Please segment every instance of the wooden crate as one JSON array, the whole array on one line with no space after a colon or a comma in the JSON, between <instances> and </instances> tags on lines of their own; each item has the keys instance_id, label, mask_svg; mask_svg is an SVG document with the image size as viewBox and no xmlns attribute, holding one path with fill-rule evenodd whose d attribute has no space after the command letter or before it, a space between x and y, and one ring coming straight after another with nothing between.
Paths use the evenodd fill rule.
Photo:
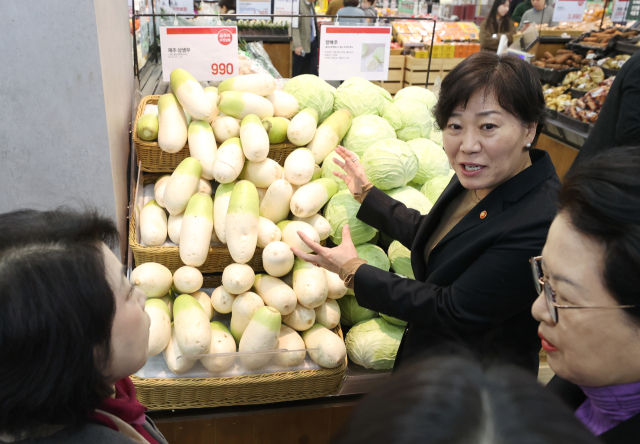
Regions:
<instances>
[{"instance_id":1,"label":"wooden crate","mask_svg":"<svg viewBox=\"0 0 640 444\"><path fill-rule=\"evenodd\" d=\"M403 88L403 82L401 81L374 81L373 83L383 88L391 94L396 94L399 90Z\"/></svg>"},{"instance_id":2,"label":"wooden crate","mask_svg":"<svg viewBox=\"0 0 640 444\"><path fill-rule=\"evenodd\" d=\"M387 82L402 82L404 78L404 70L402 69L389 69L388 71L388 75Z\"/></svg>"},{"instance_id":3,"label":"wooden crate","mask_svg":"<svg viewBox=\"0 0 640 444\"><path fill-rule=\"evenodd\" d=\"M404 69L405 67L405 63L406 57L402 55L391 55L389 61L389 69Z\"/></svg>"},{"instance_id":4,"label":"wooden crate","mask_svg":"<svg viewBox=\"0 0 640 444\"><path fill-rule=\"evenodd\" d=\"M443 59L431 58L431 65L429 65L429 58L417 58L410 56L406 56L405 69L411 71L426 71L430 69L439 71L443 66Z\"/></svg>"},{"instance_id":5,"label":"wooden crate","mask_svg":"<svg viewBox=\"0 0 640 444\"><path fill-rule=\"evenodd\" d=\"M452 69L464 60L466 58L445 58L447 59L442 59L442 69L450 71Z\"/></svg>"}]
</instances>

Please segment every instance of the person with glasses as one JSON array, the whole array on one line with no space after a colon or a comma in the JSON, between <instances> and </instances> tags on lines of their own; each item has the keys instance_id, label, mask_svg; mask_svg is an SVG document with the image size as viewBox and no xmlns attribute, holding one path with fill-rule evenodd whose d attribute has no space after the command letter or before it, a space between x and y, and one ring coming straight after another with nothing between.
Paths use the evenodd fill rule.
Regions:
<instances>
[{"instance_id":1,"label":"person with glasses","mask_svg":"<svg viewBox=\"0 0 640 444\"><path fill-rule=\"evenodd\" d=\"M540 322L538 332L550 367L557 374L548 385L574 409L576 415L594 435L599 435L603 442L620 444L640 442L640 173L640 147L614 148L585 161L567 174L559 198L559 212L552 224L541 257L531 258L534 283L540 293L532 308L533 317Z\"/></svg>"}]
</instances>

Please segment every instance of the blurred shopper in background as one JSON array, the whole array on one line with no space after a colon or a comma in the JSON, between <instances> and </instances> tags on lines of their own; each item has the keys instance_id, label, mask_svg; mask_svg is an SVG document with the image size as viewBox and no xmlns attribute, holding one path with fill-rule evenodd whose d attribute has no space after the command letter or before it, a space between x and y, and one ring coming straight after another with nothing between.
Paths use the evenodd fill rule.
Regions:
<instances>
[{"instance_id":1,"label":"blurred shopper in background","mask_svg":"<svg viewBox=\"0 0 640 444\"><path fill-rule=\"evenodd\" d=\"M402 369L383 385L362 399L345 425L333 440L334 444L504 444L594 444L598 442L557 398L544 390L530 374L511 366L484 367L477 363L460 357L438 358L434 357Z\"/></svg>"},{"instance_id":2,"label":"blurred shopper in background","mask_svg":"<svg viewBox=\"0 0 640 444\"><path fill-rule=\"evenodd\" d=\"M365 13L364 10L358 7L359 3L359 0L343 0L345 7L339 10L337 13L338 18L335 20L340 24L350 25L351 24L361 24L365 22L364 18L356 18L351 16L365 17Z\"/></svg>"},{"instance_id":3,"label":"blurred shopper in background","mask_svg":"<svg viewBox=\"0 0 640 444\"><path fill-rule=\"evenodd\" d=\"M540 322L538 331L550 367L557 374L547 386L563 398L583 423L606 444L640 443L640 174L640 146L611 149L580 164L565 176L559 199L559 213L552 224L541 258L532 259L533 276L540 294L532 309L534 317Z\"/></svg>"},{"instance_id":4,"label":"blurred shopper in background","mask_svg":"<svg viewBox=\"0 0 640 444\"><path fill-rule=\"evenodd\" d=\"M236 2L235 0L219 0L218 4L220 12L220 14L235 14Z\"/></svg>"},{"instance_id":5,"label":"blurred shopper in background","mask_svg":"<svg viewBox=\"0 0 640 444\"><path fill-rule=\"evenodd\" d=\"M495 52L497 51L501 36L503 34L507 36L509 45L513 44L513 36L516 31L514 23L511 19L508 12L509 4L509 0L495 0L488 16L481 24L480 29L480 37L481 49Z\"/></svg>"},{"instance_id":6,"label":"blurred shopper in background","mask_svg":"<svg viewBox=\"0 0 640 444\"><path fill-rule=\"evenodd\" d=\"M523 1L519 1L515 7L511 16L513 21L518 24L522 22L522 17L525 12L533 8L532 3L531 5L531 0L525 0ZM513 0L516 1L518 0Z\"/></svg>"},{"instance_id":7,"label":"blurred shopper in background","mask_svg":"<svg viewBox=\"0 0 640 444\"><path fill-rule=\"evenodd\" d=\"M365 17L372 18L376 18L378 17L375 5L376 5L376 0L361 0L360 4L360 8L364 11L365 15ZM372 22L374 21L370 20L368 21Z\"/></svg>"},{"instance_id":8,"label":"blurred shopper in background","mask_svg":"<svg viewBox=\"0 0 640 444\"><path fill-rule=\"evenodd\" d=\"M337 15L338 10L342 8L344 8L344 1L342 0L331 0L329 3L326 13L326 15Z\"/></svg>"},{"instance_id":9,"label":"blurred shopper in background","mask_svg":"<svg viewBox=\"0 0 640 444\"><path fill-rule=\"evenodd\" d=\"M552 21L554 12L554 8L545 5L545 0L531 0L532 8L529 9L523 14L518 26L518 30L525 30L529 25L534 24L539 25L546 24L550 26L557 26L558 22Z\"/></svg>"},{"instance_id":10,"label":"blurred shopper in background","mask_svg":"<svg viewBox=\"0 0 640 444\"><path fill-rule=\"evenodd\" d=\"M292 28L292 35L294 51L292 57L292 76L294 77L303 74L309 74L318 75L318 25L315 16L315 1L299 0L300 4L299 11L301 15L311 15L314 17L300 17L298 20L298 28Z\"/></svg>"}]
</instances>

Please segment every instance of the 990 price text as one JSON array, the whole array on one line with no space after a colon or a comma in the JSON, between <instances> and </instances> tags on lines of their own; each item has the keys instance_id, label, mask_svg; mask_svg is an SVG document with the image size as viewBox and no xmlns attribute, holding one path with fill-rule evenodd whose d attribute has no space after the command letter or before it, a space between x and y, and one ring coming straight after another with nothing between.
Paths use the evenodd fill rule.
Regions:
<instances>
[{"instance_id":1,"label":"990 price text","mask_svg":"<svg viewBox=\"0 0 640 444\"><path fill-rule=\"evenodd\" d=\"M229 63L226 64L222 63L218 63L220 64L213 63L211 66L212 74L215 75L229 75L233 74L233 64Z\"/></svg>"}]
</instances>

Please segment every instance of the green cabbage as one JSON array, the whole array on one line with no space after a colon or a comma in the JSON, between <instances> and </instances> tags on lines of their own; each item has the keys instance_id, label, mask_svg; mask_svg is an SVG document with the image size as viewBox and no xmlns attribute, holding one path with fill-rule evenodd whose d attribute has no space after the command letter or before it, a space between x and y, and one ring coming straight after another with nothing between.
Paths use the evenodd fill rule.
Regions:
<instances>
[{"instance_id":1,"label":"green cabbage","mask_svg":"<svg viewBox=\"0 0 640 444\"><path fill-rule=\"evenodd\" d=\"M434 93L424 87L410 86L402 89L396 93L394 97L394 101L406 98L409 98L417 100L425 104L429 109L429 110L433 110L437 102L437 98Z\"/></svg>"},{"instance_id":2,"label":"green cabbage","mask_svg":"<svg viewBox=\"0 0 640 444\"><path fill-rule=\"evenodd\" d=\"M328 203L324 212L324 216L331 226L330 238L334 244L339 245L342 241L342 227L348 223L354 246L365 243L373 238L378 230L357 219L356 216L361 206L353 197L348 189L344 189L333 196Z\"/></svg>"},{"instance_id":3,"label":"green cabbage","mask_svg":"<svg viewBox=\"0 0 640 444\"><path fill-rule=\"evenodd\" d=\"M315 75L304 74L293 78L285 84L283 91L295 97L298 101L300 110L307 108L314 108L318 113L320 124L333 113L335 88Z\"/></svg>"},{"instance_id":4,"label":"green cabbage","mask_svg":"<svg viewBox=\"0 0 640 444\"><path fill-rule=\"evenodd\" d=\"M403 327L391 324L382 318L374 318L354 325L349 331L345 339L345 343L349 358L355 363L364 367L379 370L392 368L394 364L396 356L404 331Z\"/></svg>"},{"instance_id":5,"label":"green cabbage","mask_svg":"<svg viewBox=\"0 0 640 444\"><path fill-rule=\"evenodd\" d=\"M435 122L432 130L429 136L430 141L431 140L441 147L443 147L443 135L442 131L438 129L437 124L436 126Z\"/></svg>"},{"instance_id":6,"label":"green cabbage","mask_svg":"<svg viewBox=\"0 0 640 444\"><path fill-rule=\"evenodd\" d=\"M361 157L368 148L378 141L386 139L395 139L396 135L395 131L387 121L381 117L372 115L355 117L350 128L342 142L344 147Z\"/></svg>"},{"instance_id":7,"label":"green cabbage","mask_svg":"<svg viewBox=\"0 0 640 444\"><path fill-rule=\"evenodd\" d=\"M395 325L403 327L407 325L407 322L384 314L383 313L379 313L379 314L383 319L392 324Z\"/></svg>"},{"instance_id":8,"label":"green cabbage","mask_svg":"<svg viewBox=\"0 0 640 444\"><path fill-rule=\"evenodd\" d=\"M386 107L383 114L383 118L389 122L396 132L398 139L406 141L418 138L428 138L433 126L433 117L428 107L423 103L418 100L410 98L397 99L391 104Z\"/></svg>"},{"instance_id":9,"label":"green cabbage","mask_svg":"<svg viewBox=\"0 0 640 444\"><path fill-rule=\"evenodd\" d=\"M411 263L411 252L398 241L393 241L388 248L388 257L390 261L392 270L396 273L411 279L415 279Z\"/></svg>"},{"instance_id":10,"label":"green cabbage","mask_svg":"<svg viewBox=\"0 0 640 444\"><path fill-rule=\"evenodd\" d=\"M406 185L415 175L418 169L418 159L405 142L395 139L386 139L374 143L363 155L361 161L367 177L373 185L382 190L388 190Z\"/></svg>"},{"instance_id":11,"label":"green cabbage","mask_svg":"<svg viewBox=\"0 0 640 444\"><path fill-rule=\"evenodd\" d=\"M410 148L418 158L419 164L418 170L412 181L421 185L431 178L449 174L450 166L448 158L442 147L438 146L435 142L424 138L419 138L407 142Z\"/></svg>"},{"instance_id":12,"label":"green cabbage","mask_svg":"<svg viewBox=\"0 0 640 444\"><path fill-rule=\"evenodd\" d=\"M370 265L385 271L389 271L391 265L389 259L385 253L381 248L375 245L369 243L365 243L360 245L356 246L356 250L358 253L358 257L362 259L367 260L368 265Z\"/></svg>"},{"instance_id":13,"label":"green cabbage","mask_svg":"<svg viewBox=\"0 0 640 444\"><path fill-rule=\"evenodd\" d=\"M380 116L391 101L391 97L389 93L383 89L375 85L369 81L359 77L352 77L341 84L335 92L334 111L341 109L347 109L351 111L354 117L366 115L375 115Z\"/></svg>"},{"instance_id":14,"label":"green cabbage","mask_svg":"<svg viewBox=\"0 0 640 444\"><path fill-rule=\"evenodd\" d=\"M359 306L354 295L348 294L337 300L340 308L340 321L342 325L350 326L362 321L373 318L378 315L376 312Z\"/></svg>"},{"instance_id":15,"label":"green cabbage","mask_svg":"<svg viewBox=\"0 0 640 444\"><path fill-rule=\"evenodd\" d=\"M329 178L335 181L338 186L338 190L342 190L347 188L345 182L341 179L333 174L334 171L344 174L344 170L337 165L332 159L337 158L341 161L343 160L341 156L337 154L335 150L326 156L322 163L321 173L321 177L325 178ZM360 158L357 154L355 158Z\"/></svg>"},{"instance_id":16,"label":"green cabbage","mask_svg":"<svg viewBox=\"0 0 640 444\"><path fill-rule=\"evenodd\" d=\"M444 190L448 185L450 183L451 179L454 174L454 170L449 170L449 172L447 175L434 177L425 183L421 189L421 193L427 197L431 202L435 203Z\"/></svg>"},{"instance_id":17,"label":"green cabbage","mask_svg":"<svg viewBox=\"0 0 640 444\"><path fill-rule=\"evenodd\" d=\"M387 191L385 193L396 200L400 201L409 208L419 211L421 215L427 215L433 206L433 205L425 195L411 186L402 187Z\"/></svg>"}]
</instances>

